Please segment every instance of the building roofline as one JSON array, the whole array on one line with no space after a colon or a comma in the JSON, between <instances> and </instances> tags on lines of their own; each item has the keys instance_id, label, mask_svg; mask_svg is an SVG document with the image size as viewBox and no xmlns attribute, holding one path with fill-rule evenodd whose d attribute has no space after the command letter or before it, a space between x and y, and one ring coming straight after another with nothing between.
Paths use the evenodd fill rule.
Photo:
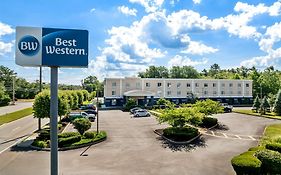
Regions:
<instances>
[{"instance_id":1,"label":"building roofline","mask_svg":"<svg viewBox=\"0 0 281 175\"><path fill-rule=\"evenodd\" d=\"M118 77L114 78L114 77L112 78L108 77L110 78L105 78L105 80L108 79L106 80L110 79L114 80L115 78L116 80L123 79L136 79L151 80L174 80L172 81L176 80L183 81L189 80L204 81L204 80L207 81L205 80L210 81L217 81L221 80L226 81L252 81L254 80L246 79L197 79L185 78L187 79L181 78L176 79L178 78L149 78L133 77L122 77L116 78Z\"/></svg>"}]
</instances>

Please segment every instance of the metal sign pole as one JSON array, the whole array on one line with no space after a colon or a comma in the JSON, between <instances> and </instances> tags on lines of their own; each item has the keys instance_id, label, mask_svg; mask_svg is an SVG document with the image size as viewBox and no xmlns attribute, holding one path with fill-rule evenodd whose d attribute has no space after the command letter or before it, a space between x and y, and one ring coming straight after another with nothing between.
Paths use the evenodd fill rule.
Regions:
<instances>
[{"instance_id":1,"label":"metal sign pole","mask_svg":"<svg viewBox=\"0 0 281 175\"><path fill-rule=\"evenodd\" d=\"M58 67L51 67L51 93L50 112L50 126L51 152L51 175L58 175L58 134L57 136L58 130L57 126L58 118Z\"/></svg>"}]
</instances>

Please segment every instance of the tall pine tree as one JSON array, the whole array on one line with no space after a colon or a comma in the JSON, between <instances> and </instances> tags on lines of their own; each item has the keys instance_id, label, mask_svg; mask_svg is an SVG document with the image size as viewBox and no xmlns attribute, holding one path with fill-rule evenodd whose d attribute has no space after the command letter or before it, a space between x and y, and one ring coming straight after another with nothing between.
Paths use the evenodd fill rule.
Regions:
<instances>
[{"instance_id":1,"label":"tall pine tree","mask_svg":"<svg viewBox=\"0 0 281 175\"><path fill-rule=\"evenodd\" d=\"M276 113L276 114L280 116L281 114L281 88L278 92L275 102L274 106L274 110Z\"/></svg>"}]
</instances>

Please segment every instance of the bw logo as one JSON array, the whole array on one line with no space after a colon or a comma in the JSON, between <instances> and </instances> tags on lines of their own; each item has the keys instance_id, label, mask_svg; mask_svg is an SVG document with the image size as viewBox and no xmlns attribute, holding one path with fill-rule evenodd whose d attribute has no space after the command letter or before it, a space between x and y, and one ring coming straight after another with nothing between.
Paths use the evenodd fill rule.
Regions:
<instances>
[{"instance_id":1,"label":"bw logo","mask_svg":"<svg viewBox=\"0 0 281 175\"><path fill-rule=\"evenodd\" d=\"M40 45L38 40L34 37L30 35L27 35L20 39L20 40L18 44L18 48L22 54L26 55L27 56L33 56L37 54L40 49Z\"/></svg>"}]
</instances>

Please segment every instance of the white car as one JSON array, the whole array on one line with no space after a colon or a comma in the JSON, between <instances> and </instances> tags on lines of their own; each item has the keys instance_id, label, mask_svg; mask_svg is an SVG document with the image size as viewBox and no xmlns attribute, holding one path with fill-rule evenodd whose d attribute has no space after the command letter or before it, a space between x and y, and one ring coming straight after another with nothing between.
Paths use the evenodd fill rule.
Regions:
<instances>
[{"instance_id":1,"label":"white car","mask_svg":"<svg viewBox=\"0 0 281 175\"><path fill-rule=\"evenodd\" d=\"M142 109L140 110L136 110L134 114L134 117L149 117L150 115L150 113L146 110Z\"/></svg>"}]
</instances>

